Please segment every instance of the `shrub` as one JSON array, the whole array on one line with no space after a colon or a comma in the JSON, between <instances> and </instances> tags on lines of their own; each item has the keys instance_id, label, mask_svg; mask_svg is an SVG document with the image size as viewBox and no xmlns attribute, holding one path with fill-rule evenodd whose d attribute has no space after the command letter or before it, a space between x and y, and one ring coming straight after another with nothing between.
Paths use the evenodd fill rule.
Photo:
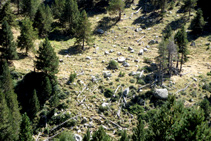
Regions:
<instances>
[{"instance_id":1,"label":"shrub","mask_svg":"<svg viewBox=\"0 0 211 141\"><path fill-rule=\"evenodd\" d=\"M145 85L145 81L142 79L137 79L137 84Z\"/></svg>"},{"instance_id":2,"label":"shrub","mask_svg":"<svg viewBox=\"0 0 211 141\"><path fill-rule=\"evenodd\" d=\"M111 97L112 97L113 93L114 93L112 89L106 88L104 94L104 96L108 98Z\"/></svg>"},{"instance_id":3,"label":"shrub","mask_svg":"<svg viewBox=\"0 0 211 141\"><path fill-rule=\"evenodd\" d=\"M211 76L211 72L207 72L207 76Z\"/></svg>"},{"instance_id":4,"label":"shrub","mask_svg":"<svg viewBox=\"0 0 211 141\"><path fill-rule=\"evenodd\" d=\"M176 2L172 1L171 0L169 10L172 10L174 8L175 4L175 3Z\"/></svg>"},{"instance_id":5,"label":"shrub","mask_svg":"<svg viewBox=\"0 0 211 141\"><path fill-rule=\"evenodd\" d=\"M144 57L144 61L142 62L149 64L153 63L152 62L152 59L150 58Z\"/></svg>"},{"instance_id":6,"label":"shrub","mask_svg":"<svg viewBox=\"0 0 211 141\"><path fill-rule=\"evenodd\" d=\"M119 76L120 77L124 77L125 75L125 73L120 71Z\"/></svg>"},{"instance_id":7,"label":"shrub","mask_svg":"<svg viewBox=\"0 0 211 141\"><path fill-rule=\"evenodd\" d=\"M130 106L129 109L131 113L139 115L137 114L142 113L144 112L144 108L141 106L137 104Z\"/></svg>"},{"instance_id":8,"label":"shrub","mask_svg":"<svg viewBox=\"0 0 211 141\"><path fill-rule=\"evenodd\" d=\"M135 79L130 79L130 83L135 83Z\"/></svg>"},{"instance_id":9,"label":"shrub","mask_svg":"<svg viewBox=\"0 0 211 141\"><path fill-rule=\"evenodd\" d=\"M75 73L71 73L69 79L69 80L70 83L74 82L75 77L76 79L77 74Z\"/></svg>"},{"instance_id":10,"label":"shrub","mask_svg":"<svg viewBox=\"0 0 211 141\"><path fill-rule=\"evenodd\" d=\"M107 66L111 69L118 69L118 64L115 60L111 60L109 63L109 66Z\"/></svg>"},{"instance_id":11,"label":"shrub","mask_svg":"<svg viewBox=\"0 0 211 141\"><path fill-rule=\"evenodd\" d=\"M103 105L99 106L99 110L100 112L104 112L108 110L108 106L101 106Z\"/></svg>"}]
</instances>

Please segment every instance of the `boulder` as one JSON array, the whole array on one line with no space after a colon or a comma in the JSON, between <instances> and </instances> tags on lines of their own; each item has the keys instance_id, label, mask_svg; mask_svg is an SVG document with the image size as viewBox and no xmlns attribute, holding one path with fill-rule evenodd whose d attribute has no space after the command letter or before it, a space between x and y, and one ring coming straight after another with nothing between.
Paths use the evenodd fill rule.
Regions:
<instances>
[{"instance_id":1,"label":"boulder","mask_svg":"<svg viewBox=\"0 0 211 141\"><path fill-rule=\"evenodd\" d=\"M149 45L152 44L156 44L156 41L154 40L150 40L148 43Z\"/></svg>"},{"instance_id":2,"label":"boulder","mask_svg":"<svg viewBox=\"0 0 211 141\"><path fill-rule=\"evenodd\" d=\"M76 134L74 134L74 137L75 141L82 141L82 137L80 135Z\"/></svg>"},{"instance_id":3,"label":"boulder","mask_svg":"<svg viewBox=\"0 0 211 141\"><path fill-rule=\"evenodd\" d=\"M128 51L130 51L134 49L132 47L128 47Z\"/></svg>"},{"instance_id":4,"label":"boulder","mask_svg":"<svg viewBox=\"0 0 211 141\"><path fill-rule=\"evenodd\" d=\"M147 44L146 48L150 48L149 44L148 46Z\"/></svg>"},{"instance_id":5,"label":"boulder","mask_svg":"<svg viewBox=\"0 0 211 141\"><path fill-rule=\"evenodd\" d=\"M138 54L139 55L143 55L143 51L144 53L143 49L141 49Z\"/></svg>"},{"instance_id":6,"label":"boulder","mask_svg":"<svg viewBox=\"0 0 211 141\"><path fill-rule=\"evenodd\" d=\"M134 50L131 50L130 53L134 53Z\"/></svg>"},{"instance_id":7,"label":"boulder","mask_svg":"<svg viewBox=\"0 0 211 141\"><path fill-rule=\"evenodd\" d=\"M142 28L136 28L135 31L136 32L142 31Z\"/></svg>"},{"instance_id":8,"label":"boulder","mask_svg":"<svg viewBox=\"0 0 211 141\"><path fill-rule=\"evenodd\" d=\"M63 59L59 59L59 62L63 62Z\"/></svg>"},{"instance_id":9,"label":"boulder","mask_svg":"<svg viewBox=\"0 0 211 141\"><path fill-rule=\"evenodd\" d=\"M109 52L107 51L105 51L105 55L109 55Z\"/></svg>"},{"instance_id":10,"label":"boulder","mask_svg":"<svg viewBox=\"0 0 211 141\"><path fill-rule=\"evenodd\" d=\"M210 45L210 44L209 42L204 45L208 46Z\"/></svg>"},{"instance_id":11,"label":"boulder","mask_svg":"<svg viewBox=\"0 0 211 141\"><path fill-rule=\"evenodd\" d=\"M91 60L92 58L88 56L86 58L87 60Z\"/></svg>"},{"instance_id":12,"label":"boulder","mask_svg":"<svg viewBox=\"0 0 211 141\"><path fill-rule=\"evenodd\" d=\"M146 48L144 48L143 51L146 52L149 50Z\"/></svg>"},{"instance_id":13,"label":"boulder","mask_svg":"<svg viewBox=\"0 0 211 141\"><path fill-rule=\"evenodd\" d=\"M101 103L103 104L100 106L105 107L109 106L109 103Z\"/></svg>"},{"instance_id":14,"label":"boulder","mask_svg":"<svg viewBox=\"0 0 211 141\"><path fill-rule=\"evenodd\" d=\"M127 96L129 93L129 88L126 88L123 92L123 96Z\"/></svg>"},{"instance_id":15,"label":"boulder","mask_svg":"<svg viewBox=\"0 0 211 141\"><path fill-rule=\"evenodd\" d=\"M166 89L155 89L154 96L160 99L167 99L168 97L168 90Z\"/></svg>"},{"instance_id":16,"label":"boulder","mask_svg":"<svg viewBox=\"0 0 211 141\"><path fill-rule=\"evenodd\" d=\"M123 57L119 57L118 60L119 63L121 63L125 62L126 59Z\"/></svg>"},{"instance_id":17,"label":"boulder","mask_svg":"<svg viewBox=\"0 0 211 141\"><path fill-rule=\"evenodd\" d=\"M129 63L125 62L123 64L124 67L129 67L130 66Z\"/></svg>"},{"instance_id":18,"label":"boulder","mask_svg":"<svg viewBox=\"0 0 211 141\"><path fill-rule=\"evenodd\" d=\"M104 78L108 78L112 76L112 74L108 71L104 71L103 76L104 74Z\"/></svg>"},{"instance_id":19,"label":"boulder","mask_svg":"<svg viewBox=\"0 0 211 141\"><path fill-rule=\"evenodd\" d=\"M97 33L99 34L103 34L104 32L105 31L101 29L97 29Z\"/></svg>"},{"instance_id":20,"label":"boulder","mask_svg":"<svg viewBox=\"0 0 211 141\"><path fill-rule=\"evenodd\" d=\"M115 51L112 49L108 52L113 53Z\"/></svg>"},{"instance_id":21,"label":"boulder","mask_svg":"<svg viewBox=\"0 0 211 141\"><path fill-rule=\"evenodd\" d=\"M122 55L121 52L117 52L117 55L120 55L118 56Z\"/></svg>"},{"instance_id":22,"label":"boulder","mask_svg":"<svg viewBox=\"0 0 211 141\"><path fill-rule=\"evenodd\" d=\"M194 41L192 41L190 46L196 47L194 46L196 46Z\"/></svg>"}]
</instances>

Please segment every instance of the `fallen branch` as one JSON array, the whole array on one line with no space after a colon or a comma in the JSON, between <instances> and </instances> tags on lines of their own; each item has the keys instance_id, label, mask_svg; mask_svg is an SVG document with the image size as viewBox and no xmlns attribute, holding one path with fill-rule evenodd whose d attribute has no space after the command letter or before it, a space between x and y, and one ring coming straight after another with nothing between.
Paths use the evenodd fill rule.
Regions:
<instances>
[{"instance_id":1,"label":"fallen branch","mask_svg":"<svg viewBox=\"0 0 211 141\"><path fill-rule=\"evenodd\" d=\"M79 106L85 101L86 97L87 96L85 96L78 105Z\"/></svg>"},{"instance_id":2,"label":"fallen branch","mask_svg":"<svg viewBox=\"0 0 211 141\"><path fill-rule=\"evenodd\" d=\"M182 91L184 91L190 86L191 82L184 88L179 90L174 94L177 94Z\"/></svg>"},{"instance_id":3,"label":"fallen branch","mask_svg":"<svg viewBox=\"0 0 211 141\"><path fill-rule=\"evenodd\" d=\"M76 116L71 118L56 126L49 131L51 132L57 128L61 126L70 120L79 116L79 115Z\"/></svg>"},{"instance_id":4,"label":"fallen branch","mask_svg":"<svg viewBox=\"0 0 211 141\"><path fill-rule=\"evenodd\" d=\"M193 71L191 71L187 72L179 75L182 76L183 76L192 72Z\"/></svg>"},{"instance_id":5,"label":"fallen branch","mask_svg":"<svg viewBox=\"0 0 211 141\"><path fill-rule=\"evenodd\" d=\"M144 36L141 37L141 38L136 41L138 42L144 38L146 37Z\"/></svg>"},{"instance_id":6,"label":"fallen branch","mask_svg":"<svg viewBox=\"0 0 211 141\"><path fill-rule=\"evenodd\" d=\"M113 95L114 98L115 94L121 85L119 85L116 89Z\"/></svg>"},{"instance_id":7,"label":"fallen branch","mask_svg":"<svg viewBox=\"0 0 211 141\"><path fill-rule=\"evenodd\" d=\"M86 85L82 90L77 97L77 100L78 102L78 98L83 92L87 87Z\"/></svg>"},{"instance_id":8,"label":"fallen branch","mask_svg":"<svg viewBox=\"0 0 211 141\"><path fill-rule=\"evenodd\" d=\"M101 117L105 120L108 121L119 128L120 128L120 130L124 128L122 127L116 123L112 122L114 121L109 120L103 116L101 114L100 117Z\"/></svg>"},{"instance_id":9,"label":"fallen branch","mask_svg":"<svg viewBox=\"0 0 211 141\"><path fill-rule=\"evenodd\" d=\"M140 8L133 14L137 14L141 9L141 6Z\"/></svg>"},{"instance_id":10,"label":"fallen branch","mask_svg":"<svg viewBox=\"0 0 211 141\"><path fill-rule=\"evenodd\" d=\"M53 138L63 132L63 128L62 131L61 131L58 133L50 137L49 137L43 141L47 141Z\"/></svg>"}]
</instances>

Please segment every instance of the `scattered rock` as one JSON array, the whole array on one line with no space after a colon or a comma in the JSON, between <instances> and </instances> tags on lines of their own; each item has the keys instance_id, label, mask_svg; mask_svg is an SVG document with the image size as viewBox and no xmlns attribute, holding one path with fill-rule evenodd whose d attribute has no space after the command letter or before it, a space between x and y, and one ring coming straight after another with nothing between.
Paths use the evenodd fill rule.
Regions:
<instances>
[{"instance_id":1,"label":"scattered rock","mask_svg":"<svg viewBox=\"0 0 211 141\"><path fill-rule=\"evenodd\" d=\"M59 59L59 62L63 62L63 59Z\"/></svg>"},{"instance_id":2,"label":"scattered rock","mask_svg":"<svg viewBox=\"0 0 211 141\"><path fill-rule=\"evenodd\" d=\"M108 52L113 53L115 51L112 49Z\"/></svg>"},{"instance_id":3,"label":"scattered rock","mask_svg":"<svg viewBox=\"0 0 211 141\"><path fill-rule=\"evenodd\" d=\"M119 57L118 60L119 63L121 63L125 62L126 59L123 57Z\"/></svg>"},{"instance_id":4,"label":"scattered rock","mask_svg":"<svg viewBox=\"0 0 211 141\"><path fill-rule=\"evenodd\" d=\"M146 48L150 48L149 44L148 46L147 44Z\"/></svg>"},{"instance_id":5,"label":"scattered rock","mask_svg":"<svg viewBox=\"0 0 211 141\"><path fill-rule=\"evenodd\" d=\"M74 137L75 141L82 141L82 137L80 135L76 134L74 134Z\"/></svg>"},{"instance_id":6,"label":"scattered rock","mask_svg":"<svg viewBox=\"0 0 211 141\"><path fill-rule=\"evenodd\" d=\"M139 62L139 60L137 59L135 59L134 62Z\"/></svg>"},{"instance_id":7,"label":"scattered rock","mask_svg":"<svg viewBox=\"0 0 211 141\"><path fill-rule=\"evenodd\" d=\"M137 32L142 31L142 28L136 28L135 31Z\"/></svg>"},{"instance_id":8,"label":"scattered rock","mask_svg":"<svg viewBox=\"0 0 211 141\"><path fill-rule=\"evenodd\" d=\"M125 62L123 64L124 67L129 67L130 66L129 63Z\"/></svg>"},{"instance_id":9,"label":"scattered rock","mask_svg":"<svg viewBox=\"0 0 211 141\"><path fill-rule=\"evenodd\" d=\"M108 71L104 71L103 76L104 74L104 78L108 78L112 76L112 74Z\"/></svg>"},{"instance_id":10,"label":"scattered rock","mask_svg":"<svg viewBox=\"0 0 211 141\"><path fill-rule=\"evenodd\" d=\"M102 63L105 63L105 60L102 60Z\"/></svg>"},{"instance_id":11,"label":"scattered rock","mask_svg":"<svg viewBox=\"0 0 211 141\"><path fill-rule=\"evenodd\" d=\"M134 53L134 50L131 50L130 53Z\"/></svg>"},{"instance_id":12,"label":"scattered rock","mask_svg":"<svg viewBox=\"0 0 211 141\"><path fill-rule=\"evenodd\" d=\"M168 97L168 90L166 89L155 89L155 91L154 96L160 99L167 99Z\"/></svg>"},{"instance_id":13,"label":"scattered rock","mask_svg":"<svg viewBox=\"0 0 211 141\"><path fill-rule=\"evenodd\" d=\"M84 116L81 122L83 124L87 122L89 120L85 117Z\"/></svg>"},{"instance_id":14,"label":"scattered rock","mask_svg":"<svg viewBox=\"0 0 211 141\"><path fill-rule=\"evenodd\" d=\"M156 44L159 42L155 40L150 40L148 43L149 45Z\"/></svg>"},{"instance_id":15,"label":"scattered rock","mask_svg":"<svg viewBox=\"0 0 211 141\"><path fill-rule=\"evenodd\" d=\"M143 51L146 52L149 50L146 48L144 48Z\"/></svg>"},{"instance_id":16,"label":"scattered rock","mask_svg":"<svg viewBox=\"0 0 211 141\"><path fill-rule=\"evenodd\" d=\"M109 52L107 51L105 51L105 55L109 55Z\"/></svg>"},{"instance_id":17,"label":"scattered rock","mask_svg":"<svg viewBox=\"0 0 211 141\"><path fill-rule=\"evenodd\" d=\"M197 78L193 78L194 81L197 82Z\"/></svg>"},{"instance_id":18,"label":"scattered rock","mask_svg":"<svg viewBox=\"0 0 211 141\"><path fill-rule=\"evenodd\" d=\"M88 56L86 58L87 60L91 60L92 58Z\"/></svg>"},{"instance_id":19,"label":"scattered rock","mask_svg":"<svg viewBox=\"0 0 211 141\"><path fill-rule=\"evenodd\" d=\"M207 46L208 46L211 44L209 43L204 44Z\"/></svg>"},{"instance_id":20,"label":"scattered rock","mask_svg":"<svg viewBox=\"0 0 211 141\"><path fill-rule=\"evenodd\" d=\"M139 55L143 55L144 52L143 49L141 49L138 54Z\"/></svg>"},{"instance_id":21,"label":"scattered rock","mask_svg":"<svg viewBox=\"0 0 211 141\"><path fill-rule=\"evenodd\" d=\"M129 93L129 88L126 88L123 92L123 96L127 96Z\"/></svg>"},{"instance_id":22,"label":"scattered rock","mask_svg":"<svg viewBox=\"0 0 211 141\"><path fill-rule=\"evenodd\" d=\"M103 34L104 32L105 31L101 29L97 29L97 33L99 34Z\"/></svg>"},{"instance_id":23,"label":"scattered rock","mask_svg":"<svg viewBox=\"0 0 211 141\"><path fill-rule=\"evenodd\" d=\"M105 107L109 106L109 103L101 103L103 104L100 106Z\"/></svg>"},{"instance_id":24,"label":"scattered rock","mask_svg":"<svg viewBox=\"0 0 211 141\"><path fill-rule=\"evenodd\" d=\"M132 47L128 47L128 51L130 51L134 49Z\"/></svg>"},{"instance_id":25,"label":"scattered rock","mask_svg":"<svg viewBox=\"0 0 211 141\"><path fill-rule=\"evenodd\" d=\"M117 52L117 55L120 55L118 56L122 55L121 52Z\"/></svg>"},{"instance_id":26,"label":"scattered rock","mask_svg":"<svg viewBox=\"0 0 211 141\"><path fill-rule=\"evenodd\" d=\"M194 41L192 41L190 46L196 47L194 46L196 46Z\"/></svg>"}]
</instances>

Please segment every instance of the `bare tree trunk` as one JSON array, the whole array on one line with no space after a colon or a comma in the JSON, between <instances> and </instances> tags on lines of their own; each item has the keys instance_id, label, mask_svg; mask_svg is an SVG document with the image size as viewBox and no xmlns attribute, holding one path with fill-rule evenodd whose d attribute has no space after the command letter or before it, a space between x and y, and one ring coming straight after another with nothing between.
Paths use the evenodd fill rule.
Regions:
<instances>
[{"instance_id":1,"label":"bare tree trunk","mask_svg":"<svg viewBox=\"0 0 211 141\"><path fill-rule=\"evenodd\" d=\"M82 50L84 51L85 50L84 45L84 43L85 41L83 37L83 43Z\"/></svg>"},{"instance_id":2,"label":"bare tree trunk","mask_svg":"<svg viewBox=\"0 0 211 141\"><path fill-rule=\"evenodd\" d=\"M181 73L182 69L183 61L183 56L185 55L182 54L181 58L180 71Z\"/></svg>"},{"instance_id":3,"label":"bare tree trunk","mask_svg":"<svg viewBox=\"0 0 211 141\"><path fill-rule=\"evenodd\" d=\"M178 70L179 62L179 54L178 52L177 61L176 67Z\"/></svg>"},{"instance_id":4,"label":"bare tree trunk","mask_svg":"<svg viewBox=\"0 0 211 141\"><path fill-rule=\"evenodd\" d=\"M122 20L121 19L121 10L119 10L119 16L118 21Z\"/></svg>"}]
</instances>

